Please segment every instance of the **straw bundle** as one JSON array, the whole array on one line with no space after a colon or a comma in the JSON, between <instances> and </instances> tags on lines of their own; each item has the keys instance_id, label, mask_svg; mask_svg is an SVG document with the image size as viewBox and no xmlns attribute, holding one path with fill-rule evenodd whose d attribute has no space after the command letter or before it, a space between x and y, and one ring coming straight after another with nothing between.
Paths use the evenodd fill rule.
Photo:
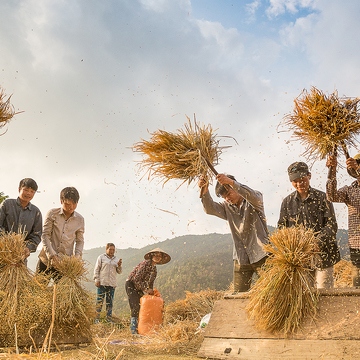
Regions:
<instances>
[{"instance_id":1,"label":"straw bundle","mask_svg":"<svg viewBox=\"0 0 360 360\"><path fill-rule=\"evenodd\" d=\"M352 265L351 261L349 261L342 259L341 261L334 265L334 287L343 288L347 287L351 287L353 286L352 282L352 278L351 274L352 270Z\"/></svg>"},{"instance_id":2,"label":"straw bundle","mask_svg":"<svg viewBox=\"0 0 360 360\"><path fill-rule=\"evenodd\" d=\"M0 87L0 128L1 128L7 124L12 118L15 114L15 111L13 106L10 102L11 95L6 101L5 98L6 96L3 90Z\"/></svg>"},{"instance_id":3,"label":"straw bundle","mask_svg":"<svg viewBox=\"0 0 360 360\"><path fill-rule=\"evenodd\" d=\"M270 243L264 248L271 254L259 279L249 293L250 297L250 301L247 307L250 317L256 321L256 325L260 328L272 331L280 331L286 334L293 332L298 328L303 318L307 316L315 316L317 305L317 296L311 292L309 275L310 267L314 254L316 243L314 232L310 229L305 229L302 225L298 227L285 228L277 231L270 236Z\"/></svg>"},{"instance_id":4,"label":"straw bundle","mask_svg":"<svg viewBox=\"0 0 360 360\"><path fill-rule=\"evenodd\" d=\"M335 154L338 147L348 158L347 146L355 146L355 138L360 132L360 117L358 109L358 105L360 98L339 98L337 92L327 95L313 86L310 92L304 90L300 96L294 100L295 105L293 112L284 117L284 124L288 126L294 132L294 136L305 145L306 149L303 155L313 159L323 159L329 154Z\"/></svg>"},{"instance_id":5,"label":"straw bundle","mask_svg":"<svg viewBox=\"0 0 360 360\"><path fill-rule=\"evenodd\" d=\"M60 328L72 334L75 329L79 333L85 336L90 335L90 322L95 316L94 299L92 294L84 288L80 281L86 280L87 271L88 271L85 265L85 261L78 257L63 255L57 266L57 270L61 273L61 278L57 280L56 296L55 309L56 307L55 318L55 328Z\"/></svg>"},{"instance_id":6,"label":"straw bundle","mask_svg":"<svg viewBox=\"0 0 360 360\"><path fill-rule=\"evenodd\" d=\"M20 343L24 338L28 339L29 330L33 334L38 332L48 321L50 314L48 303L51 293L47 290L45 285L34 279L31 272L24 263L24 249L25 247L23 234L7 233L1 233L0 240L0 331L3 342L12 345L18 340Z\"/></svg>"},{"instance_id":7,"label":"straw bundle","mask_svg":"<svg viewBox=\"0 0 360 360\"><path fill-rule=\"evenodd\" d=\"M186 298L182 300L179 300L169 304L166 308L164 316L164 323L167 324L174 323L178 321L190 320L194 320L198 322L202 319L201 318L212 311L215 302L223 297L224 293L220 291L212 290L208 290L206 291L201 291L197 293L186 292Z\"/></svg>"},{"instance_id":8,"label":"straw bundle","mask_svg":"<svg viewBox=\"0 0 360 360\"><path fill-rule=\"evenodd\" d=\"M140 168L144 169L148 172L148 176L158 177L163 184L172 179L179 179L184 181L180 186L187 181L189 184L202 175L206 176L211 179L213 175L211 166L217 164L222 151L219 146L219 142L210 125L201 127L195 122L193 127L188 117L188 124L184 124L184 129L179 129L176 133L172 133L161 130L152 133L149 141L143 140L137 143L132 147L133 151L142 153L145 157L140 163Z\"/></svg>"}]
</instances>

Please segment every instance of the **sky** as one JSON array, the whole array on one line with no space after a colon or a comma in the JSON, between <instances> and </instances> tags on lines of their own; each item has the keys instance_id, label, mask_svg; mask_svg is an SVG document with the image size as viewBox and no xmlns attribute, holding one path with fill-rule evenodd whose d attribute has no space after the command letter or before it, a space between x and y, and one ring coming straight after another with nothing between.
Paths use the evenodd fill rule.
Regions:
<instances>
[{"instance_id":1,"label":"sky","mask_svg":"<svg viewBox=\"0 0 360 360\"><path fill-rule=\"evenodd\" d=\"M171 180L164 185L146 175L139 167L143 155L132 151L132 146L159 129L174 132L183 127L189 117L204 125L211 125L224 149L216 168L219 173L233 174L239 182L263 193L268 225L276 226L282 199L293 191L287 175L287 167L294 161L307 161L312 171L311 186L325 191L327 171L324 161L309 161L302 155L305 149L282 124L283 117L292 111L295 97L314 86L329 94L337 90L339 96L356 97L360 95L360 49L358 45L360 2L356 0L297 0L239 1L220 0L2 0L0 4L0 84L18 113L4 129L0 138L0 190L11 198L17 198L19 181L25 177L34 178L40 187L32 202L39 207L44 217L49 209L60 206L59 192L66 186L75 186L81 195L77 210L85 219L85 249L102 246L111 241L119 248L138 248L183 235L230 232L227 223L204 213L196 183L180 185L181 181ZM347 229L347 210L344 204L335 204L339 228ZM344 169L339 169L339 186L352 182ZM349 148L350 155L360 152L357 148ZM345 165L345 157L338 160Z\"/></svg>"}]
</instances>

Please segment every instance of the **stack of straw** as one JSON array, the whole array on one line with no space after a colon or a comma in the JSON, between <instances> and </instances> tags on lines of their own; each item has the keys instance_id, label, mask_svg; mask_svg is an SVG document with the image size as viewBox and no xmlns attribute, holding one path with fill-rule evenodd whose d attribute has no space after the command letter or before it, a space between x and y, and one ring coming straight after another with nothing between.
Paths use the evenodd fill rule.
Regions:
<instances>
[{"instance_id":1,"label":"stack of straw","mask_svg":"<svg viewBox=\"0 0 360 360\"><path fill-rule=\"evenodd\" d=\"M10 102L10 96L6 101L5 98L6 96L3 90L0 87L0 128L1 128L7 124L12 118L15 114L15 112L14 108Z\"/></svg>"},{"instance_id":2,"label":"stack of straw","mask_svg":"<svg viewBox=\"0 0 360 360\"><path fill-rule=\"evenodd\" d=\"M9 234L1 233L0 236L0 331L2 339L5 344L14 345L17 341L21 342L30 336L34 336L44 330L44 324L49 324L51 316L51 308L48 306L51 301L51 293L46 287L45 283L35 279L30 271L24 262L24 238L23 234L8 233Z\"/></svg>"},{"instance_id":3,"label":"stack of straw","mask_svg":"<svg viewBox=\"0 0 360 360\"><path fill-rule=\"evenodd\" d=\"M151 133L152 137L149 141L143 140L137 143L132 147L133 151L142 153L145 157L140 164L140 167L147 169L149 176L158 177L164 184L171 179L180 179L184 181L180 186L186 182L190 183L202 175L210 179L213 177L213 171L210 167L217 164L223 148L219 148L219 143L210 125L201 127L196 122L193 127L188 117L188 124L185 124L185 129L179 129L176 133L172 133L161 130Z\"/></svg>"},{"instance_id":4,"label":"stack of straw","mask_svg":"<svg viewBox=\"0 0 360 360\"><path fill-rule=\"evenodd\" d=\"M61 273L61 278L57 282L55 308L55 329L60 329L64 331L68 334L73 334L74 330L79 335L87 337L91 337L90 330L90 322L95 318L94 298L92 294L84 288L81 282L86 280L87 270L85 265L85 261L80 258L74 256L70 256L63 255L56 269Z\"/></svg>"},{"instance_id":5,"label":"stack of straw","mask_svg":"<svg viewBox=\"0 0 360 360\"><path fill-rule=\"evenodd\" d=\"M164 317L164 322L165 324L188 320L193 321L200 322L201 318L212 311L215 302L223 297L224 293L220 291L212 290L205 291L201 291L197 293L193 293L186 291L186 298L169 304L166 308L166 311Z\"/></svg>"},{"instance_id":6,"label":"stack of straw","mask_svg":"<svg viewBox=\"0 0 360 360\"><path fill-rule=\"evenodd\" d=\"M310 275L310 267L315 255L316 241L313 230L304 228L302 225L298 227L285 228L277 231L270 236L270 243L264 247L270 255L267 261L259 279L249 293L250 299L247 309L251 318L255 320L257 326L261 329L273 331L279 331L285 334L293 332L300 326L302 319L308 316L315 316L317 308L317 296L311 290L312 281Z\"/></svg>"},{"instance_id":7,"label":"stack of straw","mask_svg":"<svg viewBox=\"0 0 360 360\"><path fill-rule=\"evenodd\" d=\"M310 92L304 90L300 96L294 100L295 104L293 112L284 117L284 124L288 126L294 132L294 136L304 144L306 148L304 155L315 160L318 159L323 159L329 154L337 155L336 151L338 148L349 158L347 146L354 146L356 141L355 138L360 132L360 117L358 109L360 98L339 98L337 92L327 95L313 86Z\"/></svg>"}]
</instances>

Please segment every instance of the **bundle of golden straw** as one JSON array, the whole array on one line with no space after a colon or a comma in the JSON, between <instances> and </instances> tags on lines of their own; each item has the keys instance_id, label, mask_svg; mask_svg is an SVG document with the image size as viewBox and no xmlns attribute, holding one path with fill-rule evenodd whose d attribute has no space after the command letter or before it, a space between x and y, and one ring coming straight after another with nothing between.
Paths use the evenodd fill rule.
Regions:
<instances>
[{"instance_id":1,"label":"bundle of golden straw","mask_svg":"<svg viewBox=\"0 0 360 360\"><path fill-rule=\"evenodd\" d=\"M6 125L12 118L15 114L15 111L13 106L10 102L10 96L6 101L5 98L6 96L3 90L0 87L0 128Z\"/></svg>"},{"instance_id":2,"label":"bundle of golden straw","mask_svg":"<svg viewBox=\"0 0 360 360\"><path fill-rule=\"evenodd\" d=\"M173 133L167 132L163 130L159 130L151 134L151 138L149 141L143 140L137 143L132 147L133 151L142 153L145 157L140 163L140 167L146 169L150 177L158 177L164 184L171 179L179 179L184 180L180 186L187 181L189 184L202 175L206 176L211 179L213 175L205 158L213 165L217 165L222 150L219 146L219 142L210 125L201 127L195 122L193 127L188 117L188 124L185 124L184 129L180 129Z\"/></svg>"},{"instance_id":3,"label":"bundle of golden straw","mask_svg":"<svg viewBox=\"0 0 360 360\"><path fill-rule=\"evenodd\" d=\"M86 280L87 271L85 261L78 257L63 255L57 266L57 270L61 273L61 278L57 280L55 310L55 328L68 329L67 331L71 333L76 327L76 331L86 336L90 334L90 322L95 316L94 296L84 288L84 286L80 282Z\"/></svg>"},{"instance_id":4,"label":"bundle of golden straw","mask_svg":"<svg viewBox=\"0 0 360 360\"><path fill-rule=\"evenodd\" d=\"M341 261L334 265L334 287L342 288L351 287L353 286L352 279L352 265L351 261L348 261L344 259L341 259Z\"/></svg>"},{"instance_id":5,"label":"bundle of golden straw","mask_svg":"<svg viewBox=\"0 0 360 360\"><path fill-rule=\"evenodd\" d=\"M307 316L315 316L317 307L317 296L311 291L310 266L314 256L317 242L315 238L314 233L311 229L305 229L302 225L297 227L285 228L276 231L270 237L270 243L265 246L266 250L270 255L265 265L264 270L256 283L249 293L250 299L247 309L250 317L255 320L257 326L262 329L273 331L279 331L287 334L296 330L299 326L303 318Z\"/></svg>"},{"instance_id":6,"label":"bundle of golden straw","mask_svg":"<svg viewBox=\"0 0 360 360\"><path fill-rule=\"evenodd\" d=\"M0 331L3 343L10 345L14 345L17 340L20 344L24 340L29 338L29 333L35 334L43 329L44 324L49 324L49 320L51 316L51 310L48 305L51 301L51 293L46 287L45 283L34 278L32 272L29 270L24 262L24 249L25 247L23 234L7 233L2 232L0 235Z\"/></svg>"},{"instance_id":7,"label":"bundle of golden straw","mask_svg":"<svg viewBox=\"0 0 360 360\"><path fill-rule=\"evenodd\" d=\"M197 293L186 292L186 298L182 300L178 300L166 306L164 317L164 322L165 324L178 322L176 321L193 320L200 321L202 317L209 313L211 313L215 302L220 299L223 298L224 292L213 290L208 290L206 291L201 291Z\"/></svg>"},{"instance_id":8,"label":"bundle of golden straw","mask_svg":"<svg viewBox=\"0 0 360 360\"><path fill-rule=\"evenodd\" d=\"M315 160L318 159L323 159L329 154L335 154L338 147L347 156L347 146L354 146L356 141L355 138L360 132L360 117L358 109L358 105L360 98L339 98L337 92L327 95L313 86L308 93L305 89L300 96L294 100L295 104L293 112L284 117L284 124L294 131L294 136L304 144L306 148L304 155Z\"/></svg>"}]
</instances>

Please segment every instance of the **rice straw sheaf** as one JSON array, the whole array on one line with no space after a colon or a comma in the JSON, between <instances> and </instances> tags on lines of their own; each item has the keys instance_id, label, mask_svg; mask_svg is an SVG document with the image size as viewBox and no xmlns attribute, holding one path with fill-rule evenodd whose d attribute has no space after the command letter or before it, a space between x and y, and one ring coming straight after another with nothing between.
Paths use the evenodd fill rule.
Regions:
<instances>
[{"instance_id":1,"label":"rice straw sheaf","mask_svg":"<svg viewBox=\"0 0 360 360\"><path fill-rule=\"evenodd\" d=\"M23 234L9 233L0 233L0 331L3 343L13 345L16 337L20 344L25 339L29 339L29 330L35 333L39 331L49 318L48 299L48 294L51 295L44 285L35 280L31 271L29 270L24 262L24 250L25 246Z\"/></svg>"},{"instance_id":2,"label":"rice straw sheaf","mask_svg":"<svg viewBox=\"0 0 360 360\"><path fill-rule=\"evenodd\" d=\"M278 331L287 334L294 332L300 325L303 318L309 316L314 317L316 313L318 295L311 291L310 271L310 267L316 255L315 251L317 242L313 230L304 228L301 224L301 226L279 229L270 236L270 243L264 247L270 255L265 265L264 269L255 285L249 292L250 298L247 308L250 318L254 319L257 326L261 329L273 331Z\"/></svg>"},{"instance_id":3,"label":"rice straw sheaf","mask_svg":"<svg viewBox=\"0 0 360 360\"><path fill-rule=\"evenodd\" d=\"M346 97L340 98L336 92L328 95L315 87L312 87L309 93L305 89L294 101L295 104L293 112L284 117L284 125L293 131L293 136L303 144L306 148L304 155L313 160L323 159L329 154L335 154L337 149L341 150L347 157L347 146L355 146L356 142L356 137L360 132L360 117L358 109L360 98L350 98Z\"/></svg>"},{"instance_id":4,"label":"rice straw sheaf","mask_svg":"<svg viewBox=\"0 0 360 360\"><path fill-rule=\"evenodd\" d=\"M71 333L75 330L85 336L90 334L90 321L95 317L94 299L93 295L82 285L81 281L85 281L88 271L86 267L85 261L78 257L74 256L69 256L63 255L56 268L61 274L61 278L57 281L55 306L56 310L55 315L55 327L59 327L69 333Z\"/></svg>"},{"instance_id":5,"label":"rice straw sheaf","mask_svg":"<svg viewBox=\"0 0 360 360\"><path fill-rule=\"evenodd\" d=\"M3 90L0 87L0 128L1 128L7 124L12 118L15 114L15 111L13 106L10 102L11 95L6 101L5 98L6 96Z\"/></svg>"},{"instance_id":6,"label":"rice straw sheaf","mask_svg":"<svg viewBox=\"0 0 360 360\"><path fill-rule=\"evenodd\" d=\"M215 301L216 301L224 297L224 292L220 291L212 290L205 291L201 291L197 293L186 292L186 298L174 302L167 305L165 310L164 319L164 324L174 323L178 321L190 320L194 320L198 322L202 319L201 318L212 311Z\"/></svg>"},{"instance_id":7,"label":"rice straw sheaf","mask_svg":"<svg viewBox=\"0 0 360 360\"><path fill-rule=\"evenodd\" d=\"M334 265L334 287L340 288L351 287L353 286L352 282L352 278L351 274L352 270L352 265L351 261L348 261L344 259L341 259L341 261Z\"/></svg>"},{"instance_id":8,"label":"rice straw sheaf","mask_svg":"<svg viewBox=\"0 0 360 360\"><path fill-rule=\"evenodd\" d=\"M141 169L145 169L149 177L157 177L164 184L171 179L178 179L183 180L182 184L186 182L190 183L202 175L212 179L213 174L205 158L213 165L217 165L223 148L219 147L219 143L213 130L211 125L201 126L196 123L193 125L188 117L188 123L184 125L184 129L180 129L173 133L162 130L158 130L151 134L152 138L148 141L143 139L132 147L133 151L142 153L145 157L139 164Z\"/></svg>"}]
</instances>

